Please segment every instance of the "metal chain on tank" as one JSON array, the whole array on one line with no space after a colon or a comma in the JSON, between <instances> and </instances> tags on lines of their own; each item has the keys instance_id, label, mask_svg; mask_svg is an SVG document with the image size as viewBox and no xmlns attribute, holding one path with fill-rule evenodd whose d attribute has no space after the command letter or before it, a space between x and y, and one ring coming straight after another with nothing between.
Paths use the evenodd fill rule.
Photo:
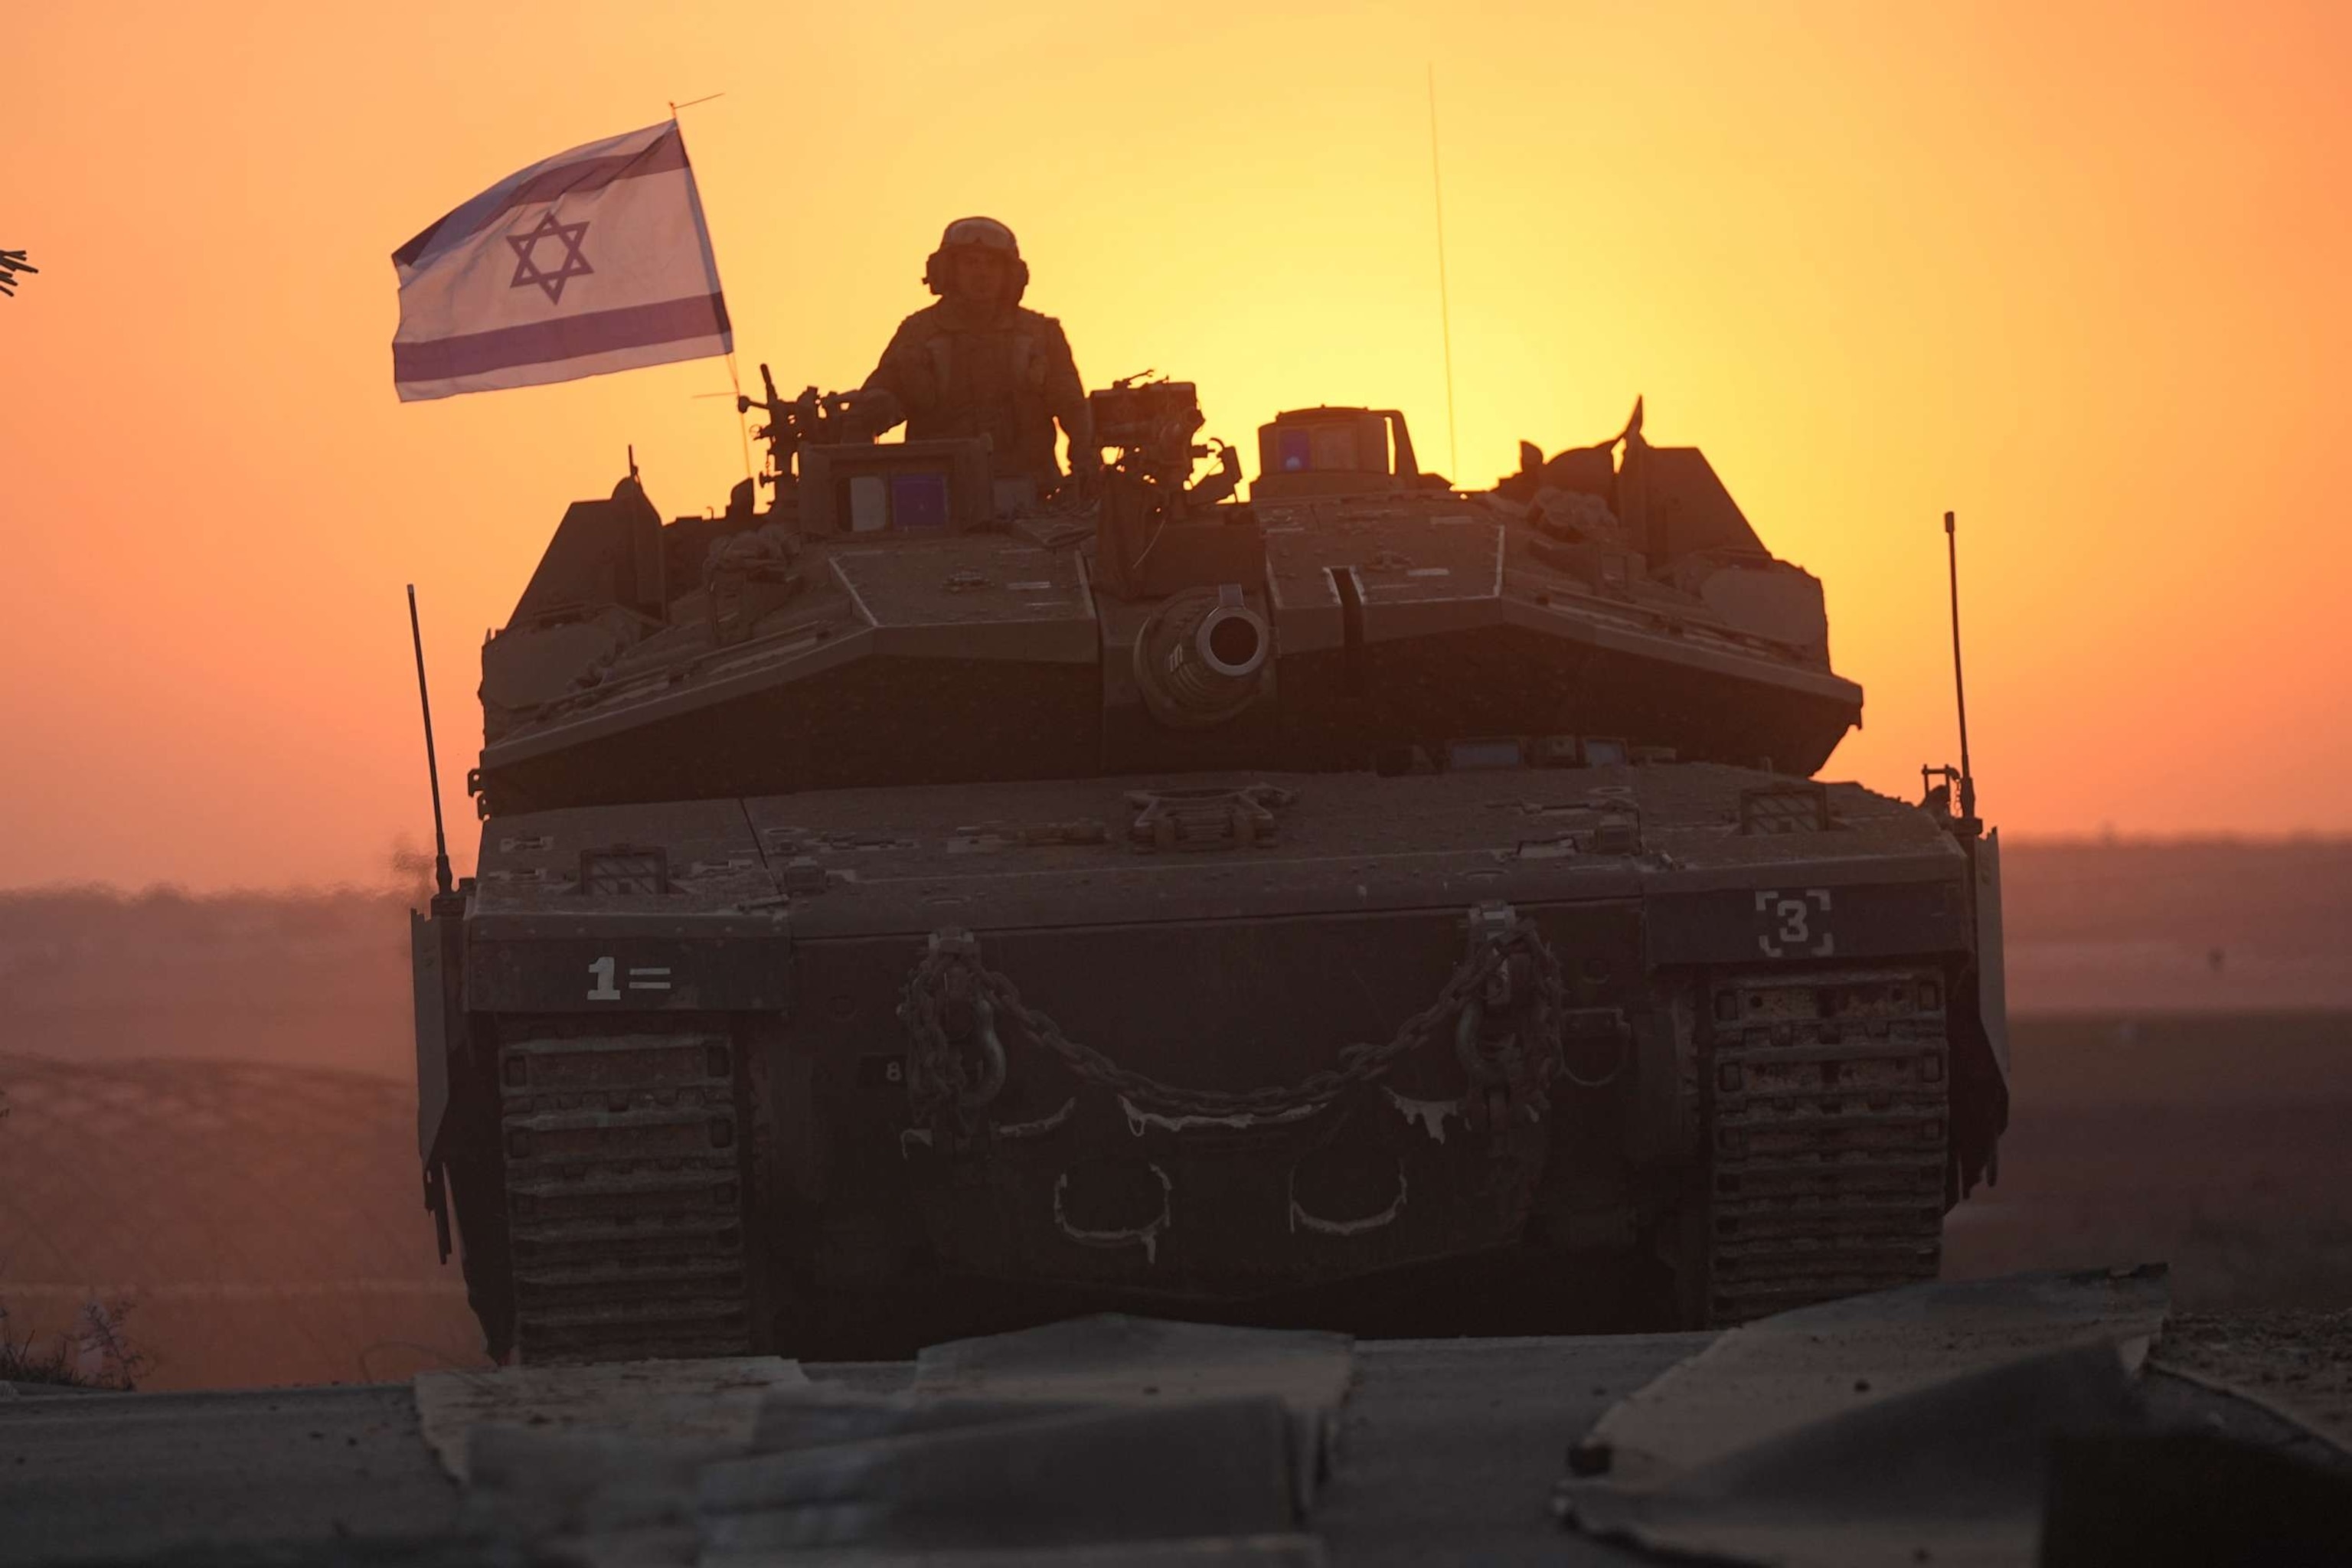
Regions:
<instances>
[{"instance_id":1,"label":"metal chain on tank","mask_svg":"<svg viewBox=\"0 0 2352 1568\"><path fill-rule=\"evenodd\" d=\"M1003 1057L994 1021L1003 1018L1054 1054L1084 1083L1118 1094L1139 1108L1172 1115L1265 1118L1325 1105L1383 1076L1408 1054L1423 1047L1473 1008L1484 1008L1493 984L1522 955L1534 978L1528 1031L1540 1045L1529 1059L1524 1046L1516 1047L1538 1090L1554 1073L1568 992L1561 964L1532 924L1505 909L1499 917L1474 910L1470 947L1433 1001L1406 1019L1385 1043L1355 1043L1341 1048L1337 1066L1318 1070L1292 1084L1239 1091L1182 1087L1120 1066L1104 1052L1069 1037L1051 1016L1025 1004L1011 978L982 963L976 940L961 929L936 932L909 977L898 1014L908 1034L908 1094L917 1119L926 1121L950 1104L968 1114L992 1099L1003 1082ZM966 1065L967 1050L977 1050L984 1063L977 1075Z\"/></svg>"}]
</instances>

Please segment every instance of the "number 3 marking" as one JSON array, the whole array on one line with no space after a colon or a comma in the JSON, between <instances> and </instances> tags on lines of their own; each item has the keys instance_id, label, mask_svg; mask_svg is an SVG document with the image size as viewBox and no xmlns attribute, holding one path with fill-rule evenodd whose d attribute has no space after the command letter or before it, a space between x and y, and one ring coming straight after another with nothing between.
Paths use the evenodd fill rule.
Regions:
<instances>
[{"instance_id":1,"label":"number 3 marking","mask_svg":"<svg viewBox=\"0 0 2352 1568\"><path fill-rule=\"evenodd\" d=\"M1801 899L1783 899L1775 903L1774 911L1782 921L1778 934L1781 942L1800 946L1811 940L1807 919L1807 906Z\"/></svg>"},{"instance_id":2,"label":"number 3 marking","mask_svg":"<svg viewBox=\"0 0 2352 1568\"><path fill-rule=\"evenodd\" d=\"M1757 936L1759 949L1765 956L1778 958L1805 954L1825 957L1835 954L1835 935L1824 929L1815 942L1811 921L1816 910L1826 917L1833 906L1831 889L1808 889L1801 896L1782 897L1778 889L1764 889L1755 892L1754 910L1772 929Z\"/></svg>"},{"instance_id":3,"label":"number 3 marking","mask_svg":"<svg viewBox=\"0 0 2352 1568\"><path fill-rule=\"evenodd\" d=\"M588 968L595 983L587 993L587 1000L612 1001L621 999L621 993L615 984L616 966L614 958L607 956L595 960Z\"/></svg>"}]
</instances>

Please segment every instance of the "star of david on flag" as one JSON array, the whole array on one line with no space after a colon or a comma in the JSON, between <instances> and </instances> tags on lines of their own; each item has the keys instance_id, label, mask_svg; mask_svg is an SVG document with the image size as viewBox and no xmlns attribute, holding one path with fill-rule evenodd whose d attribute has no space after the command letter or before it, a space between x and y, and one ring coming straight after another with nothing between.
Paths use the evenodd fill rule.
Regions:
<instances>
[{"instance_id":1,"label":"star of david on flag","mask_svg":"<svg viewBox=\"0 0 2352 1568\"><path fill-rule=\"evenodd\" d=\"M507 243L515 248L519 260L510 289L534 283L546 290L551 302L560 303L563 283L572 276L593 271L580 250L588 224L559 225L551 210L536 227L520 236L507 236ZM563 247L564 255L553 273L543 271L538 265L536 252L539 241L552 236Z\"/></svg>"},{"instance_id":2,"label":"star of david on flag","mask_svg":"<svg viewBox=\"0 0 2352 1568\"><path fill-rule=\"evenodd\" d=\"M393 344L395 387L402 401L555 382L731 352L732 336L705 219L678 126L666 122L570 150L510 175L429 226L392 256L399 283L400 320Z\"/></svg>"}]
</instances>

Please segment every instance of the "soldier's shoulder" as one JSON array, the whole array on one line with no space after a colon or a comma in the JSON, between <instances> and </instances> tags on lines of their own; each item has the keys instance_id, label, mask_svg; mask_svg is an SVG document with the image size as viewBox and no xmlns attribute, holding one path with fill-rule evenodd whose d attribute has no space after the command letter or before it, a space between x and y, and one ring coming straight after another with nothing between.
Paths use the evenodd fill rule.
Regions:
<instances>
[{"instance_id":1,"label":"soldier's shoulder","mask_svg":"<svg viewBox=\"0 0 2352 1568\"><path fill-rule=\"evenodd\" d=\"M906 339L919 339L929 337L946 330L945 301L941 300L910 313L901 320L895 336Z\"/></svg>"},{"instance_id":2,"label":"soldier's shoulder","mask_svg":"<svg viewBox=\"0 0 2352 1568\"><path fill-rule=\"evenodd\" d=\"M1062 325L1057 318L1024 307L1015 307L1015 317L1019 325L1029 330L1060 335L1064 334Z\"/></svg>"}]
</instances>

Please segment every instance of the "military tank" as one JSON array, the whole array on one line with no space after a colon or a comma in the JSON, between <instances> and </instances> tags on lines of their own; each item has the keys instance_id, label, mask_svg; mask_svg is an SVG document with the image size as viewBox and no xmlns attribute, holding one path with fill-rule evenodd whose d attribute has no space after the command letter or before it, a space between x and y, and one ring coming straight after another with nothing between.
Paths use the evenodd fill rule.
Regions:
<instances>
[{"instance_id":1,"label":"military tank","mask_svg":"<svg viewBox=\"0 0 2352 1568\"><path fill-rule=\"evenodd\" d=\"M663 520L636 476L567 510L512 616L483 647L478 868L415 924L421 1158L446 1263L455 1240L491 1353L529 1362L737 1353L867 1354L1080 1307L1413 1331L1717 1324L1935 1275L1946 1211L1991 1173L2008 1110L1997 849L1955 769L1917 805L1812 776L1861 713L1862 689L1832 670L1821 584L1768 552L1701 453L1624 430L1471 491L1421 469L1400 412L1336 405L1284 412L1259 430L1256 475L1202 428L1192 384L1127 381L1090 395L1105 462L1086 494L1045 498L992 476L985 440L845 441L850 399L767 384L768 471L717 513Z\"/></svg>"}]
</instances>

